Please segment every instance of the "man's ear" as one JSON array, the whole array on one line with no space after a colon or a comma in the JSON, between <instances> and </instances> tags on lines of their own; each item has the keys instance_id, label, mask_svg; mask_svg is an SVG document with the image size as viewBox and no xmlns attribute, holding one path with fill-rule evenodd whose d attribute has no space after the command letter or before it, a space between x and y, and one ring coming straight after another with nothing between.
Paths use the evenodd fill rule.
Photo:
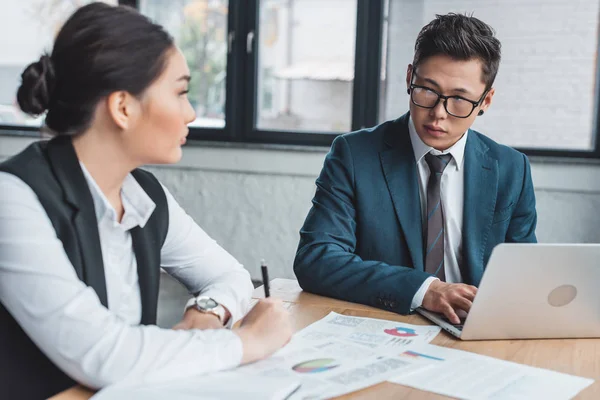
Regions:
<instances>
[{"instance_id":1,"label":"man's ear","mask_svg":"<svg viewBox=\"0 0 600 400\"><path fill-rule=\"evenodd\" d=\"M482 111L486 112L491 105L492 103L492 99L495 93L495 89L493 88L491 88L486 95L481 104L481 111Z\"/></svg>"},{"instance_id":2,"label":"man's ear","mask_svg":"<svg viewBox=\"0 0 600 400\"><path fill-rule=\"evenodd\" d=\"M121 129L126 130L130 128L133 122L138 106L136 99L127 92L125 91L118 91L110 94L107 98L106 102L108 113L115 124Z\"/></svg>"},{"instance_id":3,"label":"man's ear","mask_svg":"<svg viewBox=\"0 0 600 400\"><path fill-rule=\"evenodd\" d=\"M406 78L406 83L407 93L410 94L410 85L412 81L412 72L413 68L412 64L408 64Z\"/></svg>"}]
</instances>

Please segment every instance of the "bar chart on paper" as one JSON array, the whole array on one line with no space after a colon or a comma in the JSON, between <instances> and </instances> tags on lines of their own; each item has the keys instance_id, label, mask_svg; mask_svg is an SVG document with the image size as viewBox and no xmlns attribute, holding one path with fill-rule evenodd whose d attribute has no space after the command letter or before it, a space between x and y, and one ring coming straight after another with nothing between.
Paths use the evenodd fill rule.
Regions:
<instances>
[{"instance_id":1,"label":"bar chart on paper","mask_svg":"<svg viewBox=\"0 0 600 400\"><path fill-rule=\"evenodd\" d=\"M401 352L401 356L408 357L414 359L422 359L439 361L443 361L446 359L438 357L410 350L408 350L402 353Z\"/></svg>"}]
</instances>

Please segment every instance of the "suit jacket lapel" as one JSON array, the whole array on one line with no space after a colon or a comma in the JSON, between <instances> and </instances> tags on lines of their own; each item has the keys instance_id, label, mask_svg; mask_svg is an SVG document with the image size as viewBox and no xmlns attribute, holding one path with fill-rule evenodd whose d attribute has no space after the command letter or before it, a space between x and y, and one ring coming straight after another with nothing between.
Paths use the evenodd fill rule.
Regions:
<instances>
[{"instance_id":1,"label":"suit jacket lapel","mask_svg":"<svg viewBox=\"0 0 600 400\"><path fill-rule=\"evenodd\" d=\"M396 214L399 220L407 242L414 268L420 270L424 269L423 256L423 235L421 215L421 207L418 182L417 168L408 131L408 114L405 115L393 123L396 129L392 128L386 134L385 140L389 147L380 153L380 159L386 182L390 192Z\"/></svg>"},{"instance_id":2,"label":"suit jacket lapel","mask_svg":"<svg viewBox=\"0 0 600 400\"><path fill-rule=\"evenodd\" d=\"M474 132L470 131L467 141L465 152L465 175L463 225L463 253L464 259L461 267L463 279L466 283L478 285L481 279L484 268L483 262L485 249L491 229L498 191L498 161L487 154L488 148Z\"/></svg>"},{"instance_id":3,"label":"suit jacket lapel","mask_svg":"<svg viewBox=\"0 0 600 400\"><path fill-rule=\"evenodd\" d=\"M77 274L84 282L95 290L102 304L108 308L106 286L98 227L93 199L82 171L70 137L57 137L49 142L47 152L50 164L64 194L65 200L73 209L73 224L77 233L83 266L81 271L76 269Z\"/></svg>"}]
</instances>

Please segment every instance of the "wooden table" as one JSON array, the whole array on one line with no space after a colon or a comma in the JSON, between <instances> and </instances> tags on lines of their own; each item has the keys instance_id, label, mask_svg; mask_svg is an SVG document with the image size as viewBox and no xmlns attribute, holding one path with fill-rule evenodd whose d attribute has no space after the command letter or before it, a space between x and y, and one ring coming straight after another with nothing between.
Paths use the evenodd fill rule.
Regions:
<instances>
[{"instance_id":1,"label":"wooden table","mask_svg":"<svg viewBox=\"0 0 600 400\"><path fill-rule=\"evenodd\" d=\"M434 344L476 353L532 366L550 369L556 371L595 379L597 381L578 395L575 399L600 399L600 339L520 340L486 341L462 342L443 331L431 342ZM323 297L303 292L296 281L284 279L274 279L270 285L271 296L282 299L292 315L295 331L299 330L324 317L331 311L346 315L377 318L398 321L413 324L431 324L419 315L404 316L362 305ZM385 382L341 397L338 399L448 399L446 397L387 382ZM76 400L89 399L93 393L78 386L54 396L51 400ZM263 287L259 287L254 292L255 299L264 297Z\"/></svg>"}]
</instances>

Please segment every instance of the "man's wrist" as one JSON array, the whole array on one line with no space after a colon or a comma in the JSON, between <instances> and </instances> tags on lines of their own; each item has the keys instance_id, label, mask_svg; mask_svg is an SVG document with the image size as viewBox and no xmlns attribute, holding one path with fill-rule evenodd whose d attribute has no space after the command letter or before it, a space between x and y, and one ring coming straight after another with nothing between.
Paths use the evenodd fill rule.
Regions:
<instances>
[{"instance_id":1,"label":"man's wrist","mask_svg":"<svg viewBox=\"0 0 600 400\"><path fill-rule=\"evenodd\" d=\"M433 275L425 280L413 297L411 304L411 312L420 307L421 307L426 294L430 287L432 283L440 280Z\"/></svg>"}]
</instances>

